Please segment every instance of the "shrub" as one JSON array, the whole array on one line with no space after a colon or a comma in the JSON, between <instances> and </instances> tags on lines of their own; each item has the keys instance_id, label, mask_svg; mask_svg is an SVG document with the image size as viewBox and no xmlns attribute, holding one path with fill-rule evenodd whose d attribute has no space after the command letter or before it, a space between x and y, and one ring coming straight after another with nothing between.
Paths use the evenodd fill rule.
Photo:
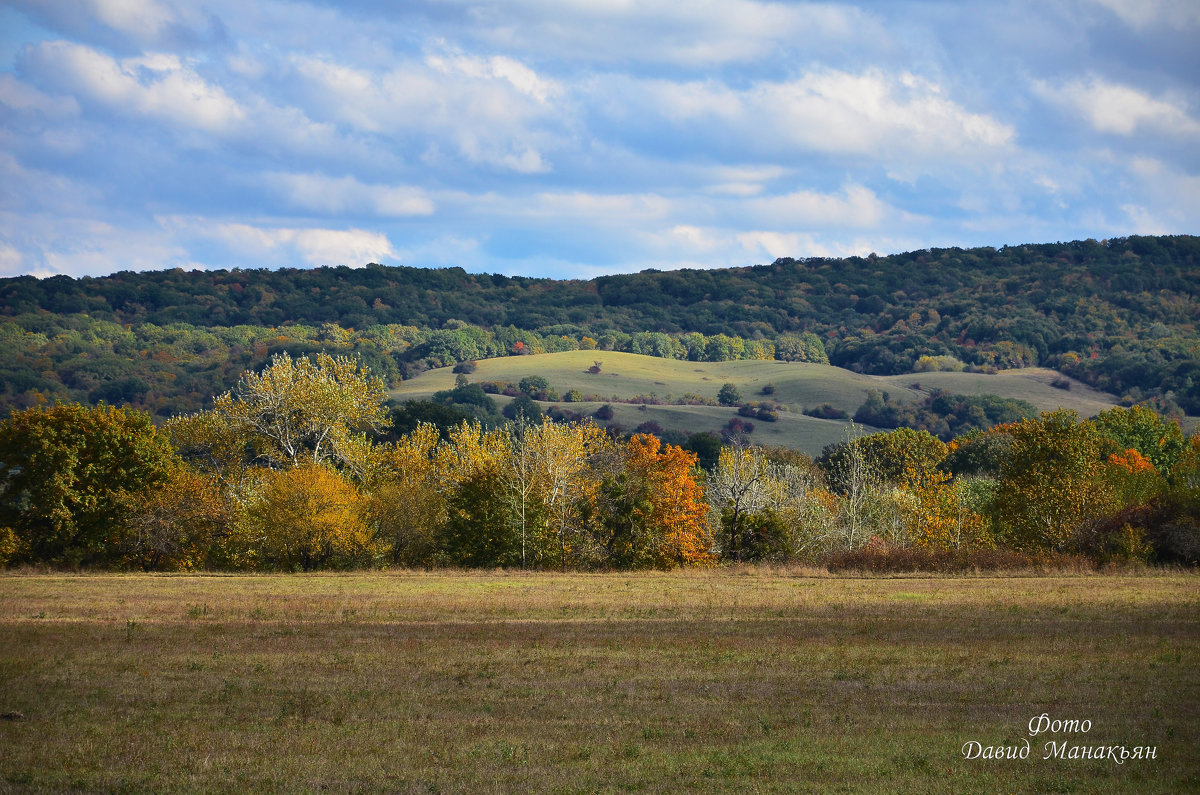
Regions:
<instances>
[{"instance_id":1,"label":"shrub","mask_svg":"<svg viewBox=\"0 0 1200 795\"><path fill-rule=\"evenodd\" d=\"M848 413L835 407L828 403L824 403L816 407L804 410L805 415L817 418L833 420L845 420L849 417Z\"/></svg>"},{"instance_id":2,"label":"shrub","mask_svg":"<svg viewBox=\"0 0 1200 795\"><path fill-rule=\"evenodd\" d=\"M665 433L664 428L657 422L650 420L640 424L635 428L635 432L641 434L649 434L657 437L661 439Z\"/></svg>"},{"instance_id":3,"label":"shrub","mask_svg":"<svg viewBox=\"0 0 1200 795\"><path fill-rule=\"evenodd\" d=\"M726 426L728 430L734 433L740 433L749 434L753 432L754 428L754 424L739 417L735 417L730 419Z\"/></svg>"},{"instance_id":4,"label":"shrub","mask_svg":"<svg viewBox=\"0 0 1200 795\"><path fill-rule=\"evenodd\" d=\"M536 398L541 394L546 392L549 388L549 383L545 377L535 375L531 375L521 379L518 385L520 391L532 398Z\"/></svg>"}]
</instances>

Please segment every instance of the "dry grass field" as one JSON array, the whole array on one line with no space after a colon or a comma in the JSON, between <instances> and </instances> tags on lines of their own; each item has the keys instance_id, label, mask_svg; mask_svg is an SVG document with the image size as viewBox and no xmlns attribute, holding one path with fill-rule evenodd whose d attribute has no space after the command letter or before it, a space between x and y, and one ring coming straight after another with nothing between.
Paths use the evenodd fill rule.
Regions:
<instances>
[{"instance_id":1,"label":"dry grass field","mask_svg":"<svg viewBox=\"0 0 1200 795\"><path fill-rule=\"evenodd\" d=\"M0 790L205 791L592 792L596 791L977 792L1184 792L1200 788L1200 577L1183 573L871 578L835 577L816 571L745 568L663 574L359 573L342 575L200 576L7 574L0 576L0 715ZM1046 740L1074 746L1153 746L1153 760L1042 759ZM1020 745L1031 742L1028 760L964 759L963 744ZM1028 734L1029 720L1043 713L1054 719L1091 721L1090 732Z\"/></svg>"}]
</instances>

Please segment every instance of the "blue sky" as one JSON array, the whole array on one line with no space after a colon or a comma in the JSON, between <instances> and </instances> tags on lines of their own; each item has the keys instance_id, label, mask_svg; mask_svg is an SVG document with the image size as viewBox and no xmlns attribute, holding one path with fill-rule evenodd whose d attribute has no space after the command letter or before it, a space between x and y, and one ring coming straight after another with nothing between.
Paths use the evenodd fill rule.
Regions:
<instances>
[{"instance_id":1,"label":"blue sky","mask_svg":"<svg viewBox=\"0 0 1200 795\"><path fill-rule=\"evenodd\" d=\"M740 0L483 0L306 2L233 0L0 0L0 275L102 274L147 269L403 264L565 278L656 268L741 266L798 257L1200 231L1200 3L1193 0L1056 0L799 3Z\"/></svg>"}]
</instances>

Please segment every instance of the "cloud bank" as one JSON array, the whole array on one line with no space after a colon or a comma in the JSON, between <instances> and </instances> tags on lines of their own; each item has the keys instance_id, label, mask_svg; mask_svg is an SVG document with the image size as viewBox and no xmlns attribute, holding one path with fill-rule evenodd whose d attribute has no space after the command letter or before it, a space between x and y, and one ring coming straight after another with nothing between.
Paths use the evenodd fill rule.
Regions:
<instances>
[{"instance_id":1,"label":"cloud bank","mask_svg":"<svg viewBox=\"0 0 1200 795\"><path fill-rule=\"evenodd\" d=\"M329 1L13 0L0 13L0 275L101 274L127 269L311 266L378 262L560 277L655 268L741 266L788 256L835 256L949 245L983 245L1155 233L1200 233L1200 14L1188 0L1067 0L1063 3L788 3L753 0L623 3L558 0Z\"/></svg>"}]
</instances>

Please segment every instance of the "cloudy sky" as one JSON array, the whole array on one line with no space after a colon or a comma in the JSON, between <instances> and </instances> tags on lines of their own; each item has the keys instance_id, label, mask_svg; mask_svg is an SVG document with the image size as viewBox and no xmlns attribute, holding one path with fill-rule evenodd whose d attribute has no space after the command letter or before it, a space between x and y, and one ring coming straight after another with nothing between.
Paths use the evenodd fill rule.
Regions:
<instances>
[{"instance_id":1,"label":"cloudy sky","mask_svg":"<svg viewBox=\"0 0 1200 795\"><path fill-rule=\"evenodd\" d=\"M747 265L795 257L1200 231L1200 3L1195 0L1054 0L801 3L746 0L311 0L0 0L0 275L106 274L119 270L365 264L459 265L473 271L568 277L659 268Z\"/></svg>"}]
</instances>

